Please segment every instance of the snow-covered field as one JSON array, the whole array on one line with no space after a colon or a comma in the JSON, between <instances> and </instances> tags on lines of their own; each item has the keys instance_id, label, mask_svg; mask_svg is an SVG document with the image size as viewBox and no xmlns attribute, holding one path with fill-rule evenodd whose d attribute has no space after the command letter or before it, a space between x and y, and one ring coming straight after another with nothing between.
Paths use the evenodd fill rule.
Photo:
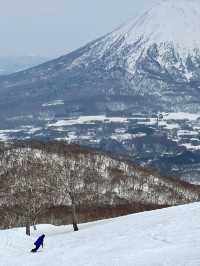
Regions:
<instances>
[{"instance_id":1,"label":"snow-covered field","mask_svg":"<svg viewBox=\"0 0 200 266\"><path fill-rule=\"evenodd\" d=\"M76 142L87 141L87 143L99 143L104 138L108 138L113 139L121 143L125 141L145 137L146 133L142 131L137 134L131 134L128 132L128 128L147 128L154 129L154 131L160 131L160 133L166 133L169 139L175 141L180 146L184 146L187 150L196 151L200 150L200 113L175 112L177 113L160 113L156 115L133 114L128 117L110 117L105 115L89 116L83 116L53 120L49 119L42 122L46 124L35 126L27 125L12 129L0 129L0 140L5 141L12 139L23 139L38 138L46 136L51 136L58 140L64 140L68 142ZM62 104L61 99L48 104ZM103 128L108 130L103 131ZM104 134L99 134L100 131ZM194 142L194 137L196 138Z\"/></svg>"},{"instance_id":2,"label":"snow-covered field","mask_svg":"<svg viewBox=\"0 0 200 266\"><path fill-rule=\"evenodd\" d=\"M57 227L49 225L40 225L37 232L32 232L32 237L26 237L24 233L24 229L15 229L0 231L0 265L3 266L67 266L162 266L196 266L200 265L200 203L196 203L188 205L138 214L126 216L118 218L80 225L80 232L73 233L71 226L65 226ZM35 254L28 251L33 247L34 240L42 233L46 234L45 247Z\"/></svg>"}]
</instances>

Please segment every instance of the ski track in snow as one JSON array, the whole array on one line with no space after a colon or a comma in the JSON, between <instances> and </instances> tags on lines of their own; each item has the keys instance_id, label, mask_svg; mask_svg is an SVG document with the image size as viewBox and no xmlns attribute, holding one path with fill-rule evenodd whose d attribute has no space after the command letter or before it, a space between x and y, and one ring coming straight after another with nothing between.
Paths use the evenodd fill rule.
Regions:
<instances>
[{"instance_id":1,"label":"ski track in snow","mask_svg":"<svg viewBox=\"0 0 200 266\"><path fill-rule=\"evenodd\" d=\"M67 265L84 266L154 266L196 266L200 265L200 204L197 203L188 205L155 211L132 215L80 225L80 232L73 233L71 226L62 226L58 227L50 225L42 225L38 226L38 231L33 231L30 238L25 236L25 229L20 228L0 231L0 265L3 266L63 266ZM35 254L30 253L34 241L41 233L45 233L46 236L44 249Z\"/></svg>"}]
</instances>

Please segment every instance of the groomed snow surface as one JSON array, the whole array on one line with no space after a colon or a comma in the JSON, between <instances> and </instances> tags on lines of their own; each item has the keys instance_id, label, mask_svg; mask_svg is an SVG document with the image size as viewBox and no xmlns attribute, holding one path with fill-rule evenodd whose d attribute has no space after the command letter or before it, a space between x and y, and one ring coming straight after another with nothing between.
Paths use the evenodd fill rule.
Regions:
<instances>
[{"instance_id":1,"label":"groomed snow surface","mask_svg":"<svg viewBox=\"0 0 200 266\"><path fill-rule=\"evenodd\" d=\"M80 225L80 232L73 232L71 226L63 226L57 227L50 225L40 225L37 232L32 232L32 237L26 237L23 229L18 229L4 230L0 231L0 266L7 266L68 266L145 266L196 266L200 265L200 203L196 203L188 205L138 214L107 220ZM33 243L38 236L43 233L46 234L45 245L38 253L29 253L33 247Z\"/></svg>"}]
</instances>

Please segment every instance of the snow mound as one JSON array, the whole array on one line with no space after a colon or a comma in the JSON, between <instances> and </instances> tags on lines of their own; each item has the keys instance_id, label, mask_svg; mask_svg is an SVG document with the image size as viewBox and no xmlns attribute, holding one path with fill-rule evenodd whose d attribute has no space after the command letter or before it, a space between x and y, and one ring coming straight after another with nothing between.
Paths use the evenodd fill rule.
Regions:
<instances>
[{"instance_id":1,"label":"snow mound","mask_svg":"<svg viewBox=\"0 0 200 266\"><path fill-rule=\"evenodd\" d=\"M33 232L30 238L24 236L24 229L15 229L0 231L0 248L1 266L41 266L64 266L68 265L83 266L153 266L157 265L162 266L180 266L184 265L191 266L195 266L200 265L200 227L199 223L200 211L200 203L193 204L133 215L126 216L118 218L80 225L80 232L73 233L71 226L62 226L58 227L50 225L40 225L37 232ZM28 251L33 247L32 243L40 233L46 233L45 248L34 255Z\"/></svg>"}]
</instances>

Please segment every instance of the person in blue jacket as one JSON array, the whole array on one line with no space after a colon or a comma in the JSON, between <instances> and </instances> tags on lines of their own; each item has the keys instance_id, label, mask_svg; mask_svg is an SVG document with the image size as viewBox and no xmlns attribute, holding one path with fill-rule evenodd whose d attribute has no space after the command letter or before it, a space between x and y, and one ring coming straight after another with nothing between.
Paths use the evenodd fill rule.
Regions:
<instances>
[{"instance_id":1,"label":"person in blue jacket","mask_svg":"<svg viewBox=\"0 0 200 266\"><path fill-rule=\"evenodd\" d=\"M44 240L45 236L44 234L42 235L36 240L34 244L35 246L35 248L30 251L33 252L37 252L37 251L41 245L43 249Z\"/></svg>"}]
</instances>

